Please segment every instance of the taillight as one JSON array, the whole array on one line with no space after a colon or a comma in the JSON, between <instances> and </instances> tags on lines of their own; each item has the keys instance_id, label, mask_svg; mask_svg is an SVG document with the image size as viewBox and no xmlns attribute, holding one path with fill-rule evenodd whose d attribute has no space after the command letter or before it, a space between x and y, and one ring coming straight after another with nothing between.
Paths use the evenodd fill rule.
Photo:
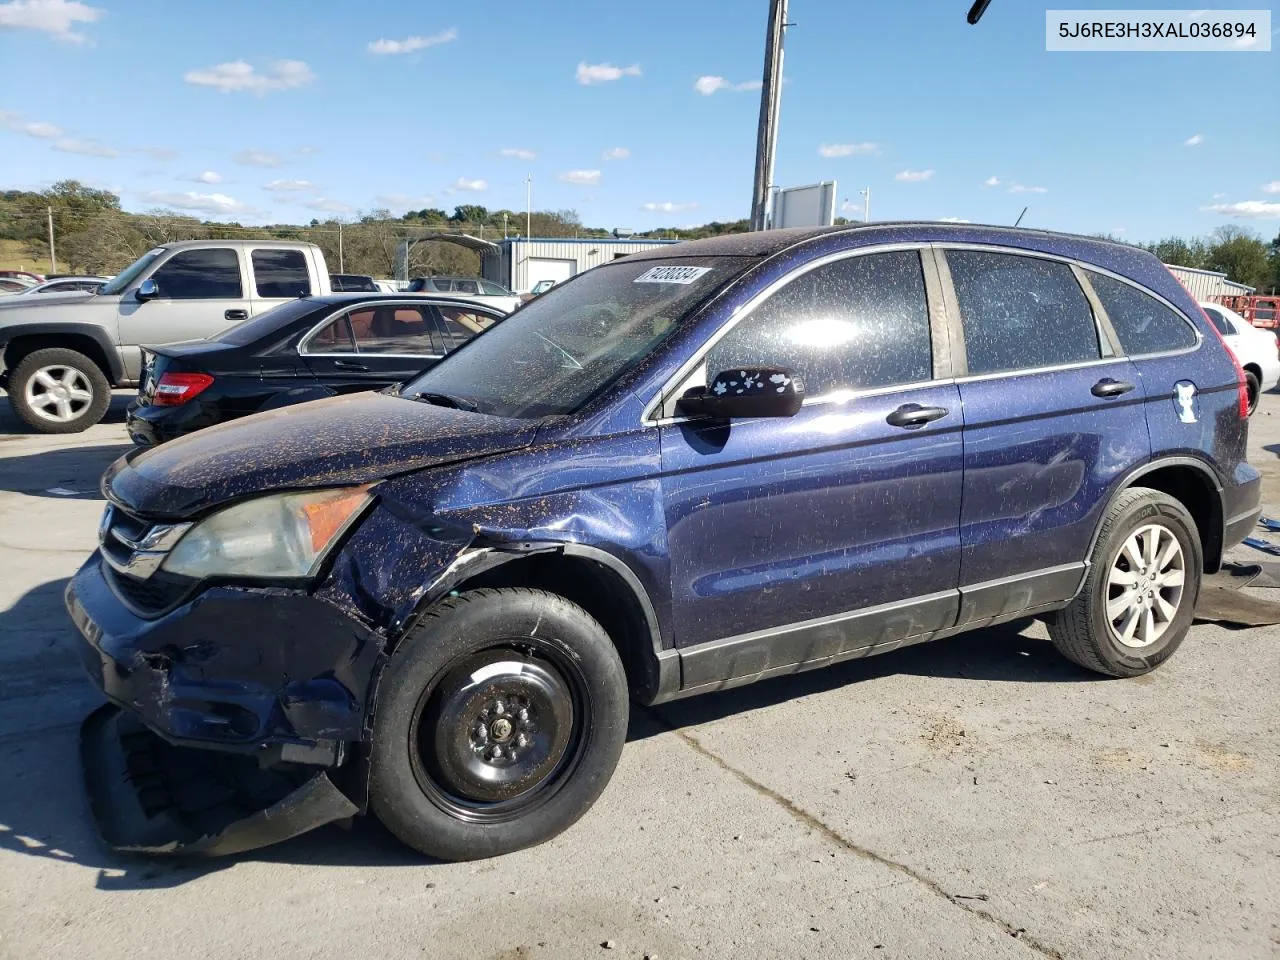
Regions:
<instances>
[{"instance_id":1,"label":"taillight","mask_svg":"<svg viewBox=\"0 0 1280 960\"><path fill-rule=\"evenodd\" d=\"M189 373L165 372L156 386L152 402L159 406L175 406L187 402L209 387L214 381L214 377L204 373Z\"/></svg>"}]
</instances>

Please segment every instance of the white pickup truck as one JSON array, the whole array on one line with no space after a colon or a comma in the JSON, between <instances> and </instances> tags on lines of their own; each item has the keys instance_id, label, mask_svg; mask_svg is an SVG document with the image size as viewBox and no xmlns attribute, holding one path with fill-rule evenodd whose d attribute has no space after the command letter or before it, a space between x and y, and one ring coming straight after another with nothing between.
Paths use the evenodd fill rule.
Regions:
<instances>
[{"instance_id":1,"label":"white pickup truck","mask_svg":"<svg viewBox=\"0 0 1280 960\"><path fill-rule=\"evenodd\" d=\"M279 304L303 296L330 293L329 271L320 247L307 243L278 241L204 240L168 243L147 252L94 294L51 294L41 297L11 297L0 300L0 381L18 418L42 433L76 433L100 421L109 406L111 387L136 386L142 371L142 345L206 338Z\"/></svg>"}]
</instances>

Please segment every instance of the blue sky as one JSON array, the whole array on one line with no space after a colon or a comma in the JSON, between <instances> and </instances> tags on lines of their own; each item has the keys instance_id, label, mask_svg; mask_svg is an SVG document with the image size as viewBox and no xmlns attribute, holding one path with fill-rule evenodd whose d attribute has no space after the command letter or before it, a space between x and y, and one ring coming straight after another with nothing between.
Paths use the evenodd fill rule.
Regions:
<instances>
[{"instance_id":1,"label":"blue sky","mask_svg":"<svg viewBox=\"0 0 1280 960\"><path fill-rule=\"evenodd\" d=\"M741 218L748 215L767 0L650 0L643 4L494 0L487 2L239 0L178 4L156 0L0 0L0 187L37 189L67 177L117 189L129 211L161 206L245 222L296 222L387 206L394 210L465 203L524 209L526 175L532 175L535 209L575 208L589 226L647 228ZM952 218L1009 224L1029 205L1024 224L1081 232L1110 231L1132 240L1205 233L1229 221L1273 237L1280 227L1280 53L1046 53L1043 4L994 0L979 27L964 22L969 0L791 0L777 175L784 185L836 179L853 216L861 213L861 189L872 188L872 219ZM1097 9L1139 6L1095 1Z\"/></svg>"}]
</instances>

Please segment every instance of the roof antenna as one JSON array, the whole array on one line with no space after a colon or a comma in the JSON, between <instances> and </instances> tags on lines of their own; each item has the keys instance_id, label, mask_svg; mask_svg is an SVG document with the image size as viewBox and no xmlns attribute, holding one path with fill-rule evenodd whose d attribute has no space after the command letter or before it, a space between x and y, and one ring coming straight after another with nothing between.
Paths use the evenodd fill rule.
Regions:
<instances>
[{"instance_id":1,"label":"roof antenna","mask_svg":"<svg viewBox=\"0 0 1280 960\"><path fill-rule=\"evenodd\" d=\"M990 0L976 0L969 12L967 18L969 24L976 25L988 7Z\"/></svg>"},{"instance_id":2,"label":"roof antenna","mask_svg":"<svg viewBox=\"0 0 1280 960\"><path fill-rule=\"evenodd\" d=\"M1024 206L1024 208L1014 225L1015 228L1019 226L1029 207Z\"/></svg>"}]
</instances>

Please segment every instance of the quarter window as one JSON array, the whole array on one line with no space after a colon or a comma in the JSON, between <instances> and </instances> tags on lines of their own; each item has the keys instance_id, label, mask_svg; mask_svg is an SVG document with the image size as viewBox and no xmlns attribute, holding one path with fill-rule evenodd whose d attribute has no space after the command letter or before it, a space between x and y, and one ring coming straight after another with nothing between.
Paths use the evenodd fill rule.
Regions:
<instances>
[{"instance_id":1,"label":"quarter window","mask_svg":"<svg viewBox=\"0 0 1280 960\"><path fill-rule=\"evenodd\" d=\"M239 259L235 250L223 248L192 249L178 253L161 265L151 278L157 285L159 299L240 299L243 295Z\"/></svg>"},{"instance_id":2,"label":"quarter window","mask_svg":"<svg viewBox=\"0 0 1280 960\"><path fill-rule=\"evenodd\" d=\"M438 310L444 333L445 352L449 352L463 345L474 336L493 324L494 320L493 316L464 308L440 306Z\"/></svg>"},{"instance_id":3,"label":"quarter window","mask_svg":"<svg viewBox=\"0 0 1280 960\"><path fill-rule=\"evenodd\" d=\"M1178 313L1131 285L1101 274L1088 272L1089 279L1119 339L1122 348L1127 355L1139 355L1187 349L1196 345L1195 331ZM1225 322L1220 316L1215 324L1224 333Z\"/></svg>"},{"instance_id":4,"label":"quarter window","mask_svg":"<svg viewBox=\"0 0 1280 960\"><path fill-rule=\"evenodd\" d=\"M312 290L305 256L301 251L283 249L262 249L252 251L251 258L258 296L262 298L294 298L311 295Z\"/></svg>"},{"instance_id":5,"label":"quarter window","mask_svg":"<svg viewBox=\"0 0 1280 960\"><path fill-rule=\"evenodd\" d=\"M816 397L844 390L867 389L925 381L932 377L932 353L926 293L919 255L916 251L896 251L847 258L828 263L806 272L769 297L710 350L707 357L707 378L738 366L781 366L789 368L803 381L807 395Z\"/></svg>"},{"instance_id":6,"label":"quarter window","mask_svg":"<svg viewBox=\"0 0 1280 960\"><path fill-rule=\"evenodd\" d=\"M1026 256L978 251L946 250L946 256L963 322L969 374L976 375L1048 367L1100 359L1101 351L1097 327L1090 305L1068 264Z\"/></svg>"}]
</instances>

